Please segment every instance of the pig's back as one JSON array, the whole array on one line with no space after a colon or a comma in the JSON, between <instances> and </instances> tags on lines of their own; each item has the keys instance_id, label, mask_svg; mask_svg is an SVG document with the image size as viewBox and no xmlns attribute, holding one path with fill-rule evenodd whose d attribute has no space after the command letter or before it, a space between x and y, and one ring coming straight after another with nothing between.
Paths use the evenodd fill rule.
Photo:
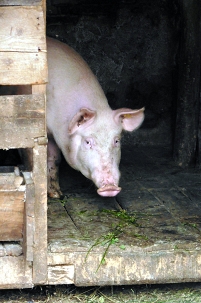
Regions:
<instances>
[{"instance_id":1,"label":"pig's back","mask_svg":"<svg viewBox=\"0 0 201 303\"><path fill-rule=\"evenodd\" d=\"M87 64L70 46L51 38L47 38L48 75L49 81L47 85L47 127L50 132L56 127L60 127L63 123L68 123L77 112L83 107L89 108L98 112L109 108L106 98L102 89L96 78Z\"/></svg>"}]
</instances>

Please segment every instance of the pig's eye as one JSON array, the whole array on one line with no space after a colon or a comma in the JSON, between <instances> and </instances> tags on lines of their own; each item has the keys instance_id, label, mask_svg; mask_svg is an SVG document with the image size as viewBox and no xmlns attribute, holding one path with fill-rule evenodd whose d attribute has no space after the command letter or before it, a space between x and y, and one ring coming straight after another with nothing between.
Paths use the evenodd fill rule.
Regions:
<instances>
[{"instance_id":1,"label":"pig's eye","mask_svg":"<svg viewBox=\"0 0 201 303\"><path fill-rule=\"evenodd\" d=\"M91 138L86 138L84 141L84 143L85 147L89 149L92 148L93 143Z\"/></svg>"},{"instance_id":2,"label":"pig's eye","mask_svg":"<svg viewBox=\"0 0 201 303\"><path fill-rule=\"evenodd\" d=\"M119 137L115 137L114 141L114 145L115 147L119 147L120 145L120 138Z\"/></svg>"}]
</instances>

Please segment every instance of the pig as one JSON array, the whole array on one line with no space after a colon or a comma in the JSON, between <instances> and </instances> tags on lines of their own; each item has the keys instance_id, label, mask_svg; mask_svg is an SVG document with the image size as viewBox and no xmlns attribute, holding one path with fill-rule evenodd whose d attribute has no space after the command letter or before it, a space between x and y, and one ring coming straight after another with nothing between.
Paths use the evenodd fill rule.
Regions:
<instances>
[{"instance_id":1,"label":"pig","mask_svg":"<svg viewBox=\"0 0 201 303\"><path fill-rule=\"evenodd\" d=\"M132 131L138 128L142 124L144 117L144 108L135 110L124 108L112 110L109 105L105 95L97 79L85 61L69 46L61 42L51 38L47 38L47 52L49 81L47 85L47 122L48 144L47 162L48 172L48 196L57 198L62 195L59 185L58 172L61 151L68 164L76 170L80 171L84 176L93 181L97 188L97 193L101 196L115 197L121 190L119 183L120 176L119 167L121 152L120 147L121 135L122 131Z\"/></svg>"}]
</instances>

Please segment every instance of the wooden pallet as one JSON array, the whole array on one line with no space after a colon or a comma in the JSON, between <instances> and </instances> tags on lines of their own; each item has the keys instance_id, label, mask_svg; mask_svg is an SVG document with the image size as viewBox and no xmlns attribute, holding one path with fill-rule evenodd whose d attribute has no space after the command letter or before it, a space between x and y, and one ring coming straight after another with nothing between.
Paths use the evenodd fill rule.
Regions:
<instances>
[{"instance_id":1,"label":"wooden pallet","mask_svg":"<svg viewBox=\"0 0 201 303\"><path fill-rule=\"evenodd\" d=\"M14 86L29 85L30 94L16 95L11 95L8 91L4 96L0 96L0 149L30 149L33 155L31 169L27 172L21 167L0 168L0 223L1 227L0 236L0 288L31 287L35 284L45 283L47 274L47 217L46 154L47 139L46 134L45 107L45 94L47 78L46 42L45 25L45 1L22 1L0 1L0 34L1 38L0 49L0 85L7 89L5 85Z\"/></svg>"}]
</instances>

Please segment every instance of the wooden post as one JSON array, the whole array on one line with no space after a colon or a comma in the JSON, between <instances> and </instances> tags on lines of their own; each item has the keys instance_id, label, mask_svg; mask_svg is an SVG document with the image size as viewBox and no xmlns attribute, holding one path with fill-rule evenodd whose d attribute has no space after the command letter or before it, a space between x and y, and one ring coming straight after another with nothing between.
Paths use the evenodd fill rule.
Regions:
<instances>
[{"instance_id":1,"label":"wooden post","mask_svg":"<svg viewBox=\"0 0 201 303\"><path fill-rule=\"evenodd\" d=\"M23 241L19 251L16 255L12 246L9 253L4 254L0 263L1 278L0 283L0 288L22 287L31 287L35 284L43 284L47 282L47 166L46 160L47 156L46 115L46 108L45 103L47 76L46 31L45 32L46 0L0 0L0 34L1 38L0 49L0 85L18 86L17 95L10 95L0 96L1 111L0 116L0 149L10 149L14 148L29 149L33 152L33 165L23 172L24 180L20 173L1 175L0 180L1 208L2 220L4 224L0 240L7 241L6 245L13 245L8 241ZM5 220L5 210L8 214ZM4 247L1 242L2 252ZM25 86L29 89L24 90Z\"/></svg>"},{"instance_id":2,"label":"wooden post","mask_svg":"<svg viewBox=\"0 0 201 303\"><path fill-rule=\"evenodd\" d=\"M180 0L181 18L181 34L179 58L179 65L178 88L176 122L173 151L173 156L178 165L184 167L188 167L195 164L196 160L196 155L198 147L198 135L199 113L200 85L200 64L201 46L200 39L201 41L200 32L200 19L201 9L200 0Z\"/></svg>"},{"instance_id":3,"label":"wooden post","mask_svg":"<svg viewBox=\"0 0 201 303\"><path fill-rule=\"evenodd\" d=\"M35 245L33 255L33 284L44 284L47 280L47 164L46 160L47 152L47 139L45 135L41 137L36 139L35 142L35 146L33 149L33 178L35 186L35 204L34 208L35 220L35 224L34 241ZM35 94L41 93L46 94L46 85L32 85L32 93Z\"/></svg>"}]
</instances>

